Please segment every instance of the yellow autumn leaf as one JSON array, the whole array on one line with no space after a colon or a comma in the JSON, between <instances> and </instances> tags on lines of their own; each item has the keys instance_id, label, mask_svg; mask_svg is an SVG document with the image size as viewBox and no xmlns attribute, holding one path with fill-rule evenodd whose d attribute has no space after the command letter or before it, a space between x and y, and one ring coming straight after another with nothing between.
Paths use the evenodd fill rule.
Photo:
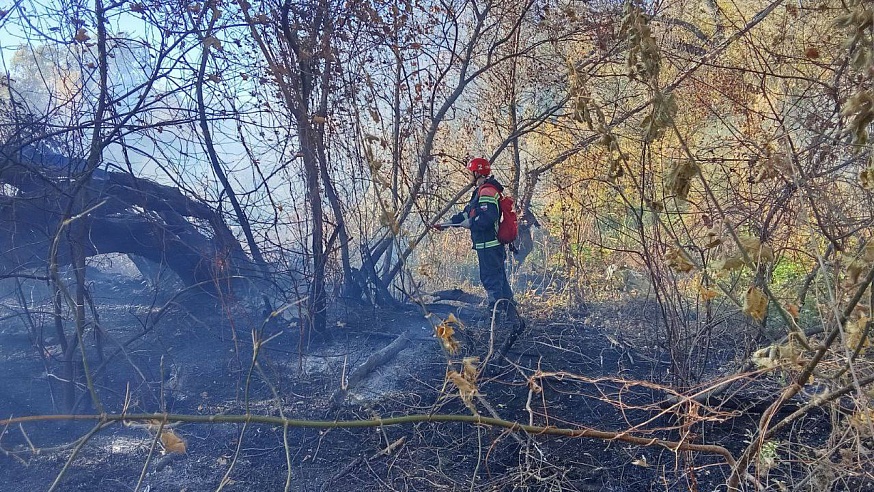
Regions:
<instances>
[{"instance_id":1,"label":"yellow autumn leaf","mask_svg":"<svg viewBox=\"0 0 874 492\"><path fill-rule=\"evenodd\" d=\"M689 193L692 179L698 174L699 170L698 166L692 160L684 160L672 163L669 172L664 181L665 187L675 195L678 200L686 201Z\"/></svg>"},{"instance_id":2,"label":"yellow autumn leaf","mask_svg":"<svg viewBox=\"0 0 874 492\"><path fill-rule=\"evenodd\" d=\"M867 190L874 188L874 167L869 167L862 170L859 175L859 180L862 187Z\"/></svg>"},{"instance_id":3,"label":"yellow autumn leaf","mask_svg":"<svg viewBox=\"0 0 874 492\"><path fill-rule=\"evenodd\" d=\"M77 31L76 35L74 36L74 40L79 43L83 43L87 42L90 38L85 28L79 28Z\"/></svg>"},{"instance_id":4,"label":"yellow autumn leaf","mask_svg":"<svg viewBox=\"0 0 874 492\"><path fill-rule=\"evenodd\" d=\"M214 47L218 51L223 51L223 47L221 41L214 36L209 36L203 39L203 44L204 48L208 49Z\"/></svg>"},{"instance_id":5,"label":"yellow autumn leaf","mask_svg":"<svg viewBox=\"0 0 874 492\"><path fill-rule=\"evenodd\" d=\"M160 437L162 445L167 453L174 453L185 454L187 447L185 441L171 430L165 428L162 432Z\"/></svg>"},{"instance_id":6,"label":"yellow autumn leaf","mask_svg":"<svg viewBox=\"0 0 874 492\"><path fill-rule=\"evenodd\" d=\"M753 353L751 357L751 361L757 367L761 369L767 369L787 365L795 365L799 364L801 357L801 353L797 344L790 341L780 345L772 345L758 350Z\"/></svg>"},{"instance_id":7,"label":"yellow autumn leaf","mask_svg":"<svg viewBox=\"0 0 874 492\"><path fill-rule=\"evenodd\" d=\"M457 353L460 347L460 343L455 339L453 337L455 331L449 323L445 322L435 326L435 334L440 340L445 350L451 355Z\"/></svg>"},{"instance_id":8,"label":"yellow autumn leaf","mask_svg":"<svg viewBox=\"0 0 874 492\"><path fill-rule=\"evenodd\" d=\"M752 257L756 251L760 248L761 244L760 240L756 237L747 235L739 235L738 240L740 247L743 249Z\"/></svg>"},{"instance_id":9,"label":"yellow autumn leaf","mask_svg":"<svg viewBox=\"0 0 874 492\"><path fill-rule=\"evenodd\" d=\"M677 272L684 273L688 272L694 269L694 265L683 250L679 248L672 248L665 254L666 265Z\"/></svg>"},{"instance_id":10,"label":"yellow autumn leaf","mask_svg":"<svg viewBox=\"0 0 874 492\"><path fill-rule=\"evenodd\" d=\"M480 360L479 357L465 357L462 361L463 370L462 373L465 379L471 382L475 382L477 378L478 372L477 366Z\"/></svg>"},{"instance_id":11,"label":"yellow autumn leaf","mask_svg":"<svg viewBox=\"0 0 874 492\"><path fill-rule=\"evenodd\" d=\"M860 353L864 354L870 343L870 341L867 335L867 325L869 320L867 316L862 315L857 319L848 321L845 326L845 343L848 350L855 351L857 347L860 347Z\"/></svg>"},{"instance_id":12,"label":"yellow autumn leaf","mask_svg":"<svg viewBox=\"0 0 874 492\"><path fill-rule=\"evenodd\" d=\"M847 278L850 284L853 285L857 284L861 275L866 269L868 265L863 261L859 259L855 259L847 265Z\"/></svg>"},{"instance_id":13,"label":"yellow autumn leaf","mask_svg":"<svg viewBox=\"0 0 874 492\"><path fill-rule=\"evenodd\" d=\"M706 302L715 299L718 295L718 291L703 285L699 284L698 288L698 292L699 296L702 300Z\"/></svg>"},{"instance_id":14,"label":"yellow autumn leaf","mask_svg":"<svg viewBox=\"0 0 874 492\"><path fill-rule=\"evenodd\" d=\"M736 255L716 260L711 264L711 268L717 273L722 274L741 268L744 264L742 257Z\"/></svg>"},{"instance_id":15,"label":"yellow autumn leaf","mask_svg":"<svg viewBox=\"0 0 874 492\"><path fill-rule=\"evenodd\" d=\"M442 339L447 339L452 337L454 333L454 329L450 326L445 323L435 326L436 336Z\"/></svg>"},{"instance_id":16,"label":"yellow autumn leaf","mask_svg":"<svg viewBox=\"0 0 874 492\"><path fill-rule=\"evenodd\" d=\"M782 364L798 364L801 356L801 353L797 344L790 339L788 342L776 347L778 361Z\"/></svg>"},{"instance_id":17,"label":"yellow autumn leaf","mask_svg":"<svg viewBox=\"0 0 874 492\"><path fill-rule=\"evenodd\" d=\"M866 273L874 261L874 241L870 241L862 250L862 251L847 264L847 274L849 282L853 285L857 284L862 273Z\"/></svg>"},{"instance_id":18,"label":"yellow autumn leaf","mask_svg":"<svg viewBox=\"0 0 874 492\"><path fill-rule=\"evenodd\" d=\"M720 227L713 227L707 231L706 235L705 244L705 248L711 249L716 247L723 243L722 232Z\"/></svg>"},{"instance_id":19,"label":"yellow autumn leaf","mask_svg":"<svg viewBox=\"0 0 874 492\"><path fill-rule=\"evenodd\" d=\"M768 300L764 293L755 286L751 286L747 291L744 298L743 311L752 318L758 321L763 321L767 311Z\"/></svg>"},{"instance_id":20,"label":"yellow autumn leaf","mask_svg":"<svg viewBox=\"0 0 874 492\"><path fill-rule=\"evenodd\" d=\"M777 366L776 353L773 347L765 347L754 352L751 357L751 361L758 369L769 369Z\"/></svg>"},{"instance_id":21,"label":"yellow autumn leaf","mask_svg":"<svg viewBox=\"0 0 874 492\"><path fill-rule=\"evenodd\" d=\"M444 322L444 323L449 324L453 324L463 329L464 325L453 313L449 313L449 314Z\"/></svg>"},{"instance_id":22,"label":"yellow autumn leaf","mask_svg":"<svg viewBox=\"0 0 874 492\"><path fill-rule=\"evenodd\" d=\"M750 259L754 264L763 263L772 263L775 258L773 250L769 245L761 243L761 242L757 237L744 235L738 237L741 249L745 250ZM738 256L742 258L742 254Z\"/></svg>"},{"instance_id":23,"label":"yellow autumn leaf","mask_svg":"<svg viewBox=\"0 0 874 492\"><path fill-rule=\"evenodd\" d=\"M477 389L475 383L467 380L466 378L456 371L450 370L447 375L451 382L457 387L460 397L464 403L474 414L478 414L478 413L472 399L477 395Z\"/></svg>"},{"instance_id":24,"label":"yellow autumn leaf","mask_svg":"<svg viewBox=\"0 0 874 492\"><path fill-rule=\"evenodd\" d=\"M460 347L460 343L454 338L448 339L442 339L442 344L445 349L450 355L454 355L459 351Z\"/></svg>"}]
</instances>

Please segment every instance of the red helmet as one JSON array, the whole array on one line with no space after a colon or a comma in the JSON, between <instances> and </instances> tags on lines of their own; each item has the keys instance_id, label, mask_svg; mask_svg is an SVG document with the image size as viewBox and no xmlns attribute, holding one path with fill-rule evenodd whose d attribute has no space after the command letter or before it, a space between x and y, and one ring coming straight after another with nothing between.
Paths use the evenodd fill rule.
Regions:
<instances>
[{"instance_id":1,"label":"red helmet","mask_svg":"<svg viewBox=\"0 0 874 492\"><path fill-rule=\"evenodd\" d=\"M477 157L470 160L467 166L468 170L483 176L488 176L491 171L490 167L490 163L486 158Z\"/></svg>"}]
</instances>

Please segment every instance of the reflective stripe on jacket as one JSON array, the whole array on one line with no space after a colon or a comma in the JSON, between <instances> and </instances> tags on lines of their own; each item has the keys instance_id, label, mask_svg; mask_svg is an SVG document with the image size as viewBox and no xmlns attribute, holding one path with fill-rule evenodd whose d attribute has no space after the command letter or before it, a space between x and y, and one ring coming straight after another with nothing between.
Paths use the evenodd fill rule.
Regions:
<instances>
[{"instance_id":1,"label":"reflective stripe on jacket","mask_svg":"<svg viewBox=\"0 0 874 492\"><path fill-rule=\"evenodd\" d=\"M452 223L461 223L465 217L470 218L470 230L473 249L483 249L501 246L501 243L496 239L500 216L500 211L498 203L499 195L504 189L502 185L492 177L488 177L484 184L474 190L468 203L462 211L452 217Z\"/></svg>"}]
</instances>

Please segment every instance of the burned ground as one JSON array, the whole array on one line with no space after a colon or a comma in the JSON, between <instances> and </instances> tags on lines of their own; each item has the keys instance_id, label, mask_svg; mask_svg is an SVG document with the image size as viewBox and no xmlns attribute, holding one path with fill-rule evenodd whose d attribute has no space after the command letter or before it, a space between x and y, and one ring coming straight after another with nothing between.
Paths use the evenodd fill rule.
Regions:
<instances>
[{"instance_id":1,"label":"burned ground","mask_svg":"<svg viewBox=\"0 0 874 492\"><path fill-rule=\"evenodd\" d=\"M315 341L303 350L294 314L267 323L242 299L195 296L156 300L148 284L131 277L96 273L92 289L111 358L98 372L96 383L107 413L119 413L129 398L128 413L162 412L219 416L246 413L268 415L324 421L367 420L415 414L471 414L453 385L446 382L447 358L420 306L391 312L338 304L332 312L335 336L332 341ZM617 440L531 435L467 423L419 423L381 427L316 429L223 423L171 424L172 431L186 441L185 454L165 454L153 424L112 424L101 430L80 449L59 484L58 490L118 491L138 489L151 491L284 490L290 465L290 491L401 490L603 490L614 491L716 489L729 471L719 456L635 445ZM658 404L670 396L659 384L669 382L669 367L655 348L647 349L647 323L653 321L645 306L592 305L574 310L546 313L531 308L526 331L488 378L477 381L480 397L473 402L479 413L525 424L631 433L649 438L681 441L723 445L735 453L742 449L758 415L726 408L718 420L681 428L670 413L663 414ZM2 390L0 408L4 416L61 414L61 385L53 372L51 336L43 360L32 343L34 330L49 330L49 316L31 308L33 326L21 316L6 315L0 329ZM37 422L3 429L0 490L48 490L74 450L75 440L89 432L92 422ZM491 325L479 307L437 303L427 308L442 320L452 313L467 325L457 331L462 351L449 358L457 369L461 355L486 355ZM405 333L409 340L405 347L348 391L338 405L334 400L344 376ZM796 448L800 458L828 428L829 420L816 413L786 434L807 443ZM266 341L250 378L253 331ZM8 313L20 312L20 301L9 287L3 306ZM161 319L151 326L149 316L169 301ZM765 383L761 381L738 390L761 394ZM82 396L78 413L93 413ZM33 298L39 298L39 286L30 286ZM794 470L773 471L775 479ZM500 327L495 338L506 335Z\"/></svg>"}]
</instances>

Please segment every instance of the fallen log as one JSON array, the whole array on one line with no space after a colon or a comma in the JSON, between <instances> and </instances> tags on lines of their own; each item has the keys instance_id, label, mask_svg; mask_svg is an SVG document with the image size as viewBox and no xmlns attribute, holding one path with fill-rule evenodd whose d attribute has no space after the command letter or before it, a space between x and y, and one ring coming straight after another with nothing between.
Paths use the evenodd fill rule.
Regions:
<instances>
[{"instance_id":1,"label":"fallen log","mask_svg":"<svg viewBox=\"0 0 874 492\"><path fill-rule=\"evenodd\" d=\"M389 361L398 353L407 347L412 339L409 333L405 331L387 346L374 353L363 363L352 372L345 381L341 382L341 387L335 391L331 398L331 406L332 410L338 409L348 394L349 390L357 385L367 377L372 372Z\"/></svg>"},{"instance_id":2,"label":"fallen log","mask_svg":"<svg viewBox=\"0 0 874 492\"><path fill-rule=\"evenodd\" d=\"M431 296L436 298L434 302L448 300L461 302L469 304L479 304L485 302L485 298L468 293L460 289L456 288L452 289L432 292Z\"/></svg>"},{"instance_id":3,"label":"fallen log","mask_svg":"<svg viewBox=\"0 0 874 492\"><path fill-rule=\"evenodd\" d=\"M128 254L168 267L188 286L201 285L208 290L217 282L254 270L251 262L221 214L200 198L183 194L179 189L125 173L98 169L84 185L93 208L77 219L87 231L87 241L80 245L86 257L110 253ZM73 261L67 234L61 234L55 257L51 255L53 241L67 218L70 196L75 194L76 174L85 163L81 159L71 158L33 147L20 148L15 145L0 145L0 230L0 275L14 275L44 270L52 261L65 266Z\"/></svg>"}]
</instances>

